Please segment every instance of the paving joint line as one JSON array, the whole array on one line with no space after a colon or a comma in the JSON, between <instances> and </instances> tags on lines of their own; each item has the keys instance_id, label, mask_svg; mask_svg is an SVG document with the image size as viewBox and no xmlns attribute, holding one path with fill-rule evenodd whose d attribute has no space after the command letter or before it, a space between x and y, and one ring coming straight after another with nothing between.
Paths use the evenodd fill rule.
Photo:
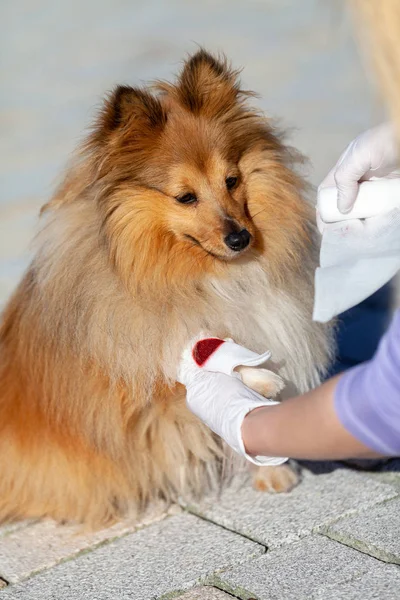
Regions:
<instances>
[{"instance_id":1,"label":"paving joint line","mask_svg":"<svg viewBox=\"0 0 400 600\"><path fill-rule=\"evenodd\" d=\"M183 510L188 513L202 520L218 527L225 530L235 534L247 540L264 548L266 553L270 550L268 546L263 542L258 541L245 534L239 532L234 529L230 528L215 521L190 509L190 507L185 507L184 505L180 505Z\"/></svg>"},{"instance_id":2,"label":"paving joint line","mask_svg":"<svg viewBox=\"0 0 400 600\"><path fill-rule=\"evenodd\" d=\"M355 510L350 509L344 512L340 515L331 519L325 523L320 525L315 526L311 531L311 534L317 533L317 534L321 533L321 532L324 527L328 527L346 518L361 515L367 511L375 508L387 503L389 503L400 498L400 491L392 485L388 483L383 484L392 488L395 495L389 498L382 499L374 504L372 503L368 503L360 507Z\"/></svg>"},{"instance_id":3,"label":"paving joint line","mask_svg":"<svg viewBox=\"0 0 400 600\"><path fill-rule=\"evenodd\" d=\"M53 569L65 563L70 562L82 556L90 553L119 540L144 529L152 525L153 522L148 525L147 524L141 525L132 531L126 531L121 534L113 536L95 543L92 546L83 548L67 556L65 556L50 566L39 567L38 569L32 571L26 576L15 583L7 581L0 576L0 582L5 581L6 585L10 587L20 583L25 582L42 573L51 571ZM174 515L168 513L153 523L157 523L163 520L170 518ZM39 520L36 522L40 522L40 518Z\"/></svg>"},{"instance_id":4,"label":"paving joint line","mask_svg":"<svg viewBox=\"0 0 400 600\"><path fill-rule=\"evenodd\" d=\"M219 587L217 582L216 582L212 584L212 588L213 587L218 590L223 592L228 596L235 599L236 600L244 600L239 596L235 595L231 592L221 588L222 587ZM252 597L247 600L258 600L254 597Z\"/></svg>"},{"instance_id":5,"label":"paving joint line","mask_svg":"<svg viewBox=\"0 0 400 600\"><path fill-rule=\"evenodd\" d=\"M326 533L320 531L316 533L315 531L316 535L320 535L327 538L331 541L337 543L353 550L358 553L368 556L376 560L385 565L393 565L399 567L399 564L394 562L386 561L359 549L347 543L336 538L332 537Z\"/></svg>"},{"instance_id":6,"label":"paving joint line","mask_svg":"<svg viewBox=\"0 0 400 600\"><path fill-rule=\"evenodd\" d=\"M186 594L194 590L204 588L204 587L209 588L213 588L225 593L229 597L235 600L243 600L238 596L234 595L231 593L224 590L213 583L211 584L206 582L205 584L198 581L190 588L186 590L173 590L162 595L156 600L177 600ZM256 600L256 598L251 598L248 600Z\"/></svg>"}]
</instances>

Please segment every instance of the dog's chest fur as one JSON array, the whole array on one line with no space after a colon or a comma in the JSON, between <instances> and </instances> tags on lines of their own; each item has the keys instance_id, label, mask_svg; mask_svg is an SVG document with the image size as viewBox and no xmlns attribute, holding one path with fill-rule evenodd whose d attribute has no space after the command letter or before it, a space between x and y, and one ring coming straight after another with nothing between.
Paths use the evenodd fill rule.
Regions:
<instances>
[{"instance_id":1,"label":"dog's chest fur","mask_svg":"<svg viewBox=\"0 0 400 600\"><path fill-rule=\"evenodd\" d=\"M203 332L207 335L232 338L237 342L257 352L271 350L273 362L278 363L279 372L301 392L318 383L320 373L328 363L332 346L329 329L311 321L314 265L311 258L303 263L300 274L291 274L279 285L272 286L269 280L267 258L250 260L243 264L233 263L229 265L223 278L206 276L201 281L184 283L178 290L166 290L166 294L148 292L144 295L128 292L110 267L105 249L98 246L98 220L85 204L66 211L63 218L54 219L43 231L42 247L35 260L39 293L38 305L48 304L45 300L57 290L58 303L43 315L43 326L67 341L79 337L79 352L101 363L114 379L120 377L133 384L138 376L147 381L148 390L160 373L172 384L175 380L177 366L181 352L191 337ZM77 216L86 228L76 227ZM79 323L70 317L73 313L79 317ZM68 273L68 277L59 278L61 273Z\"/></svg>"},{"instance_id":2,"label":"dog's chest fur","mask_svg":"<svg viewBox=\"0 0 400 600\"><path fill-rule=\"evenodd\" d=\"M199 312L195 314L190 308L181 312L181 326L183 331L202 332L223 337L231 337L237 342L257 352L272 351L272 359L279 369L280 373L299 391L305 391L319 382L320 376L326 367L330 354L331 340L325 327L311 321L313 291L311 278L303 278L296 289L273 289L269 283L267 271L259 261L253 261L235 270L231 278L207 281L202 287L203 299L195 305ZM180 340L180 335L174 335L174 340ZM293 393L293 389L287 392Z\"/></svg>"}]
</instances>

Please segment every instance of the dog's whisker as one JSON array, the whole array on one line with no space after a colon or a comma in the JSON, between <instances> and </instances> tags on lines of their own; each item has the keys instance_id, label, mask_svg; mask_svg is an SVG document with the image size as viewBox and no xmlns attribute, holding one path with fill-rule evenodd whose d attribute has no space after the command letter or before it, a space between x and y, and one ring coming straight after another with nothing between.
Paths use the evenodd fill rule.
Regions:
<instances>
[{"instance_id":1,"label":"dog's whisker","mask_svg":"<svg viewBox=\"0 0 400 600\"><path fill-rule=\"evenodd\" d=\"M260 211L253 215L250 215L251 219L253 220L260 214L266 210L267 210L267 207L264 207L264 208L260 210Z\"/></svg>"}]
</instances>

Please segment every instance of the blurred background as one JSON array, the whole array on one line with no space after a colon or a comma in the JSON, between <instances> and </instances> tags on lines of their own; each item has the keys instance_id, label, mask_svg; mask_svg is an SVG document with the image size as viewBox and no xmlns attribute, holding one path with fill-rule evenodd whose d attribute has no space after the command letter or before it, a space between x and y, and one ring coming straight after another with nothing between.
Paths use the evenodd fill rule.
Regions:
<instances>
[{"instance_id":1,"label":"blurred background","mask_svg":"<svg viewBox=\"0 0 400 600\"><path fill-rule=\"evenodd\" d=\"M357 134L382 120L385 114L357 50L352 25L342 0L146 0L2 0L0 26L1 86L0 109L0 306L4 304L29 260L29 245L37 226L39 208L50 196L60 171L91 121L104 93L117 83L138 84L154 78L169 78L179 70L182 58L201 44L211 51L223 51L235 65L243 67L242 79L245 87L260 93L259 106L289 131L289 141L309 157L308 177L316 186L333 165L344 148ZM388 293L385 289L341 319L339 370L370 356L386 323L388 311Z\"/></svg>"}]
</instances>

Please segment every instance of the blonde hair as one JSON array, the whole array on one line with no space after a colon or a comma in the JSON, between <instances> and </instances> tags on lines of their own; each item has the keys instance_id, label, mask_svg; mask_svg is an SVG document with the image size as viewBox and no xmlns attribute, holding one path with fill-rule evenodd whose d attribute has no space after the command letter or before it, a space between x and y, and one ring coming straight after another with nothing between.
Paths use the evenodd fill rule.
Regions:
<instances>
[{"instance_id":1,"label":"blonde hair","mask_svg":"<svg viewBox=\"0 0 400 600\"><path fill-rule=\"evenodd\" d=\"M354 20L361 45L367 56L368 60L373 67L381 93L382 99L387 106L390 117L396 128L398 141L400 145L400 0L350 0ZM395 277L393 289L392 305L395 309L400 307L400 271Z\"/></svg>"},{"instance_id":2,"label":"blonde hair","mask_svg":"<svg viewBox=\"0 0 400 600\"><path fill-rule=\"evenodd\" d=\"M400 0L349 0L361 45L374 69L383 99L387 105L391 117L396 127L399 141L400 141Z\"/></svg>"}]
</instances>

